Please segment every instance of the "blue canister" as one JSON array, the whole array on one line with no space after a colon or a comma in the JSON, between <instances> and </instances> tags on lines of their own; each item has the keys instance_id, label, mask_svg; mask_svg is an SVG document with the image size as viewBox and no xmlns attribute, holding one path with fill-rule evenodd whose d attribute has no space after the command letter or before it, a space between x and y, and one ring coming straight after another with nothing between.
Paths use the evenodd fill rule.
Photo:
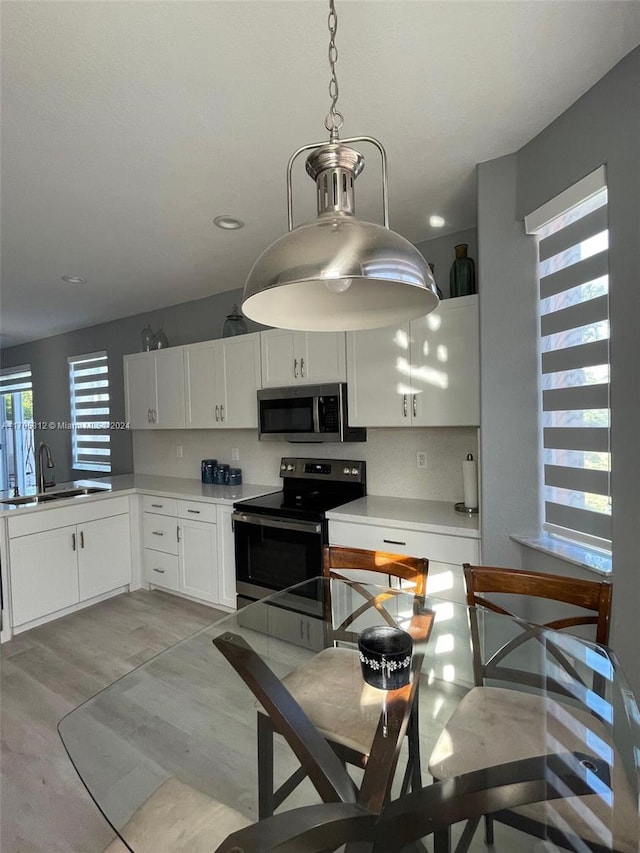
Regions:
<instances>
[{"instance_id":1,"label":"blue canister","mask_svg":"<svg viewBox=\"0 0 640 853\"><path fill-rule=\"evenodd\" d=\"M228 485L232 486L242 485L242 470L239 468L230 468L228 474Z\"/></svg>"},{"instance_id":2,"label":"blue canister","mask_svg":"<svg viewBox=\"0 0 640 853\"><path fill-rule=\"evenodd\" d=\"M201 463L201 479L203 484L213 484L214 482L215 468L217 464L217 459L203 459Z\"/></svg>"},{"instance_id":3,"label":"blue canister","mask_svg":"<svg viewBox=\"0 0 640 853\"><path fill-rule=\"evenodd\" d=\"M214 483L218 485L226 485L227 473L229 470L229 464L217 464L214 469Z\"/></svg>"}]
</instances>

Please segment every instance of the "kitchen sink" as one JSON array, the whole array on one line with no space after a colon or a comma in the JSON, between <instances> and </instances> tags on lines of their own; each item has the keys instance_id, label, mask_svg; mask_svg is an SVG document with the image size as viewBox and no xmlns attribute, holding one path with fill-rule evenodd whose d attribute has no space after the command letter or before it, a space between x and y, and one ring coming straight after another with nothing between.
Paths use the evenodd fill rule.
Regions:
<instances>
[{"instance_id":1,"label":"kitchen sink","mask_svg":"<svg viewBox=\"0 0 640 853\"><path fill-rule=\"evenodd\" d=\"M0 503L16 506L20 506L30 504L38 504L63 499L88 495L101 492L110 491L110 488L98 487L72 487L55 491L47 492L30 495L21 496L0 500Z\"/></svg>"}]
</instances>

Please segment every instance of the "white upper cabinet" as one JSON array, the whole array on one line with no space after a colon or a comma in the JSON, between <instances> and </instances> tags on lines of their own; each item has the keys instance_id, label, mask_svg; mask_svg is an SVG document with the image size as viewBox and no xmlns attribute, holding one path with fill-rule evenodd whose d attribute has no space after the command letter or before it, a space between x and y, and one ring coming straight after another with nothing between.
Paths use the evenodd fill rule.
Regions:
<instances>
[{"instance_id":1,"label":"white upper cabinet","mask_svg":"<svg viewBox=\"0 0 640 853\"><path fill-rule=\"evenodd\" d=\"M155 361L152 355L146 352L133 355L124 356L125 407L126 417L131 429L146 429L151 428L152 409L156 403L155 366Z\"/></svg>"},{"instance_id":2,"label":"white upper cabinet","mask_svg":"<svg viewBox=\"0 0 640 853\"><path fill-rule=\"evenodd\" d=\"M479 405L479 323L477 294L443 301L435 312L411 322L412 388L416 400L413 415L413 426L474 426L480 424Z\"/></svg>"},{"instance_id":3,"label":"white upper cabinet","mask_svg":"<svg viewBox=\"0 0 640 853\"><path fill-rule=\"evenodd\" d=\"M354 426L470 426L479 424L479 351L478 296L474 295L441 301L437 310L412 322L386 328L347 333L348 393L350 423Z\"/></svg>"},{"instance_id":4,"label":"white upper cabinet","mask_svg":"<svg viewBox=\"0 0 640 853\"><path fill-rule=\"evenodd\" d=\"M278 387L299 384L316 384L328 382L346 382L345 339L345 332L305 332L277 329L261 332L262 370L262 387Z\"/></svg>"},{"instance_id":5,"label":"white upper cabinet","mask_svg":"<svg viewBox=\"0 0 640 853\"><path fill-rule=\"evenodd\" d=\"M183 346L156 351L155 356L157 401L153 426L163 428L184 428L185 424L184 350Z\"/></svg>"},{"instance_id":6,"label":"white upper cabinet","mask_svg":"<svg viewBox=\"0 0 640 853\"><path fill-rule=\"evenodd\" d=\"M177 429L185 427L184 347L176 347L148 353L147 352L124 356L125 397L126 417L132 429L147 429L158 428Z\"/></svg>"},{"instance_id":7,"label":"white upper cabinet","mask_svg":"<svg viewBox=\"0 0 640 853\"><path fill-rule=\"evenodd\" d=\"M190 428L257 428L257 413L256 392L260 386L260 333L245 335L185 346L186 426Z\"/></svg>"}]
</instances>

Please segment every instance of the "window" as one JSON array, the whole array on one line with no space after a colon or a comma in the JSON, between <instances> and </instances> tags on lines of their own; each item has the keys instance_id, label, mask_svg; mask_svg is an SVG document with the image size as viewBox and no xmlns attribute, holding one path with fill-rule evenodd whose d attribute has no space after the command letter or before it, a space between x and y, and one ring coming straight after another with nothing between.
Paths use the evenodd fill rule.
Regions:
<instances>
[{"instance_id":1,"label":"window","mask_svg":"<svg viewBox=\"0 0 640 853\"><path fill-rule=\"evenodd\" d=\"M77 469L107 472L111 470L111 457L109 421L110 415L110 403L107 352L99 352L91 354L69 357L70 413L72 444L72 467Z\"/></svg>"},{"instance_id":2,"label":"window","mask_svg":"<svg viewBox=\"0 0 640 853\"><path fill-rule=\"evenodd\" d=\"M0 417L2 425L2 433L0 451L0 489L16 489L24 494L27 489L35 486L32 376L30 364L0 370Z\"/></svg>"},{"instance_id":3,"label":"window","mask_svg":"<svg viewBox=\"0 0 640 853\"><path fill-rule=\"evenodd\" d=\"M603 167L526 219L527 229L539 238L540 380L541 454L544 530L575 542L610 550L611 544L610 360L609 349L607 191Z\"/></svg>"}]
</instances>

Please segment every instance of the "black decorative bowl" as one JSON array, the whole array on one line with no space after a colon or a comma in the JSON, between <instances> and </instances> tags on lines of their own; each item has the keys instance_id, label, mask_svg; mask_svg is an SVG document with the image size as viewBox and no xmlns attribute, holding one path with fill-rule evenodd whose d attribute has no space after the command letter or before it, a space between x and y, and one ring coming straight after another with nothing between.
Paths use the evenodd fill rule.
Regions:
<instances>
[{"instance_id":1,"label":"black decorative bowl","mask_svg":"<svg viewBox=\"0 0 640 853\"><path fill-rule=\"evenodd\" d=\"M397 689L409 684L412 652L412 638L408 633L400 629L387 626L365 628L359 635L358 640L359 654L363 677L368 684L376 688L387 690Z\"/></svg>"}]
</instances>

